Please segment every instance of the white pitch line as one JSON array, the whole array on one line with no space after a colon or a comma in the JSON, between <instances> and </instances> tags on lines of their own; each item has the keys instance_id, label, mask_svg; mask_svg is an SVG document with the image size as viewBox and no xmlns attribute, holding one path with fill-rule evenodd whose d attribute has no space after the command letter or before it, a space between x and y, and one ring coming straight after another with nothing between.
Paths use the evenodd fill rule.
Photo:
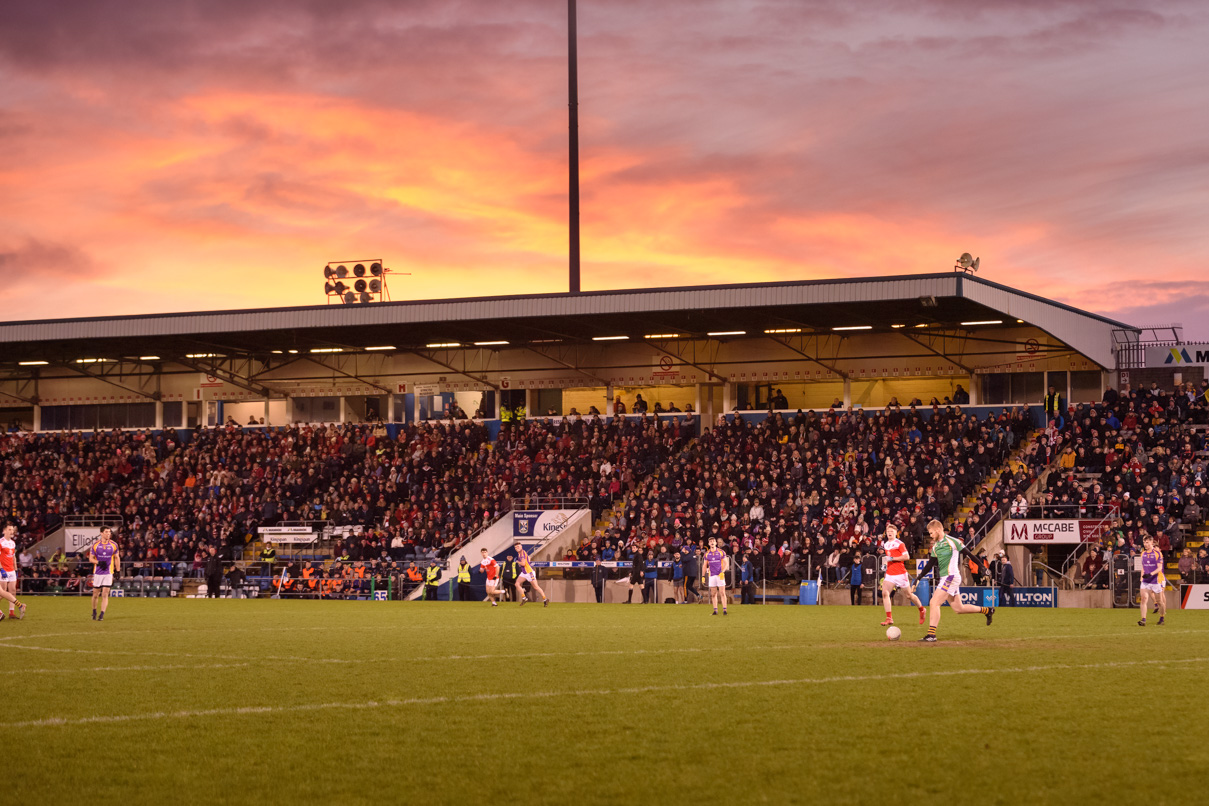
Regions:
<instances>
[{"instance_id":1,"label":"white pitch line","mask_svg":"<svg viewBox=\"0 0 1209 806\"><path fill-rule=\"evenodd\" d=\"M953 676L1029 673L1060 670L1088 670L1176 664L1209 663L1209 658L1166 659L1086 664L1061 664L989 669L983 668L883 674L879 675L848 675L827 677L644 686L609 689L588 689L540 692L510 692L470 695L425 697L346 703L333 702L287 706L246 706L200 710L130 714L100 715L85 717L54 717L35 720L0 723L0 730L43 727L62 727L204 717L295 713L334 710L370 710L421 705L466 703L526 699L549 699L563 697L607 696L684 691L769 687L823 685L834 683L867 682Z\"/></svg>"},{"instance_id":2,"label":"white pitch line","mask_svg":"<svg viewBox=\"0 0 1209 806\"><path fill-rule=\"evenodd\" d=\"M0 674L4 675L55 674L69 674L89 672L151 671L185 670L239 668L249 667L250 663L234 663L230 664L165 665L151 666L108 666L75 668L2 670Z\"/></svg>"}]
</instances>

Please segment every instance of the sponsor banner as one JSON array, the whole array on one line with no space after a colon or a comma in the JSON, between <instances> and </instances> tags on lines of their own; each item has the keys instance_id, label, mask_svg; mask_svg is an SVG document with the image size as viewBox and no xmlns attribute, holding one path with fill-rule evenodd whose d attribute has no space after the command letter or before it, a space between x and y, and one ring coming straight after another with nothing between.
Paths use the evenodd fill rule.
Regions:
<instances>
[{"instance_id":1,"label":"sponsor banner","mask_svg":"<svg viewBox=\"0 0 1209 806\"><path fill-rule=\"evenodd\" d=\"M414 394L423 397L434 396L440 394L440 384L417 384L414 388Z\"/></svg>"},{"instance_id":2,"label":"sponsor banner","mask_svg":"<svg viewBox=\"0 0 1209 806\"><path fill-rule=\"evenodd\" d=\"M998 589L994 588L978 586L960 586L959 591L963 604L972 605L979 607L998 607Z\"/></svg>"},{"instance_id":3,"label":"sponsor banner","mask_svg":"<svg viewBox=\"0 0 1209 806\"><path fill-rule=\"evenodd\" d=\"M1052 587L1012 587L1014 606L1023 607L1057 608L1057 589Z\"/></svg>"},{"instance_id":4,"label":"sponsor banner","mask_svg":"<svg viewBox=\"0 0 1209 806\"><path fill-rule=\"evenodd\" d=\"M99 538L102 527L64 527L64 553L69 554L86 554Z\"/></svg>"},{"instance_id":5,"label":"sponsor banner","mask_svg":"<svg viewBox=\"0 0 1209 806\"><path fill-rule=\"evenodd\" d=\"M1079 519L1048 519L1044 520L1022 519L1008 519L1004 526L1004 542L1011 544L1077 544L1097 541L1106 524L1103 520Z\"/></svg>"},{"instance_id":6,"label":"sponsor banner","mask_svg":"<svg viewBox=\"0 0 1209 806\"><path fill-rule=\"evenodd\" d=\"M1181 592L1181 609L1209 610L1209 584L1184 585Z\"/></svg>"},{"instance_id":7,"label":"sponsor banner","mask_svg":"<svg viewBox=\"0 0 1209 806\"><path fill-rule=\"evenodd\" d=\"M1013 606L1018 607L1032 607L1053 608L1057 607L1057 589L1050 587L1013 587ZM963 604L981 607L1001 607L1000 589L980 586L961 586L959 590Z\"/></svg>"},{"instance_id":8,"label":"sponsor banner","mask_svg":"<svg viewBox=\"0 0 1209 806\"><path fill-rule=\"evenodd\" d=\"M276 544L306 544L313 543L318 536L311 527L301 526L292 526L288 527L258 527L258 535L263 541Z\"/></svg>"},{"instance_id":9,"label":"sponsor banner","mask_svg":"<svg viewBox=\"0 0 1209 806\"><path fill-rule=\"evenodd\" d=\"M513 511L513 533L515 537L543 540L556 534L564 528L576 510L545 510L541 511Z\"/></svg>"},{"instance_id":10,"label":"sponsor banner","mask_svg":"<svg viewBox=\"0 0 1209 806\"><path fill-rule=\"evenodd\" d=\"M1187 344L1170 347L1146 347L1146 367L1165 367L1202 366L1209 365L1209 344Z\"/></svg>"}]
</instances>

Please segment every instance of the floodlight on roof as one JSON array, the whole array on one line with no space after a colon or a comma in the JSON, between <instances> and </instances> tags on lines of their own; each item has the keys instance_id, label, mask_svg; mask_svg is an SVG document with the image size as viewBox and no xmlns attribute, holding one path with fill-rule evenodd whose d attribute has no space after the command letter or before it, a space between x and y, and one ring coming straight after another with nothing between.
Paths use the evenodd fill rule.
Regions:
<instances>
[{"instance_id":1,"label":"floodlight on roof","mask_svg":"<svg viewBox=\"0 0 1209 806\"><path fill-rule=\"evenodd\" d=\"M745 330L737 330L735 331L721 331L707 332L707 336L712 337L737 336L747 335Z\"/></svg>"},{"instance_id":2,"label":"floodlight on roof","mask_svg":"<svg viewBox=\"0 0 1209 806\"><path fill-rule=\"evenodd\" d=\"M953 270L969 273L973 273L977 272L980 264L980 258L973 257L969 252L963 252L957 260Z\"/></svg>"},{"instance_id":3,"label":"floodlight on roof","mask_svg":"<svg viewBox=\"0 0 1209 806\"><path fill-rule=\"evenodd\" d=\"M592 341L613 341L628 340L630 336L622 335L614 335L610 336L600 336L592 337Z\"/></svg>"},{"instance_id":4,"label":"floodlight on roof","mask_svg":"<svg viewBox=\"0 0 1209 806\"><path fill-rule=\"evenodd\" d=\"M44 366L50 363L47 361L35 360L33 361L24 361L18 362L18 366Z\"/></svg>"},{"instance_id":5,"label":"floodlight on roof","mask_svg":"<svg viewBox=\"0 0 1209 806\"><path fill-rule=\"evenodd\" d=\"M854 331L869 330L873 329L873 325L861 325L857 326L849 326L833 327L832 331Z\"/></svg>"},{"instance_id":6,"label":"floodlight on roof","mask_svg":"<svg viewBox=\"0 0 1209 806\"><path fill-rule=\"evenodd\" d=\"M382 259L362 259L358 260L328 262L324 270L325 281L324 290L329 304L336 301L346 304L361 304L390 300L386 274L397 273L384 266ZM355 278L351 285L340 281L341 279Z\"/></svg>"},{"instance_id":7,"label":"floodlight on roof","mask_svg":"<svg viewBox=\"0 0 1209 806\"><path fill-rule=\"evenodd\" d=\"M1003 320L979 320L977 321L968 321L959 323L963 326L994 325L1003 324Z\"/></svg>"}]
</instances>

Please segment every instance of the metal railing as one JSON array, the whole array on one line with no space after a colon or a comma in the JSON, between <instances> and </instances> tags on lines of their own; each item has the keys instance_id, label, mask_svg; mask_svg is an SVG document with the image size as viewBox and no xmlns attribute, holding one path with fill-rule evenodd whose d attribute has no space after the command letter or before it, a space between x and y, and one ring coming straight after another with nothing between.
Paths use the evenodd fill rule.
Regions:
<instances>
[{"instance_id":1,"label":"metal railing","mask_svg":"<svg viewBox=\"0 0 1209 806\"><path fill-rule=\"evenodd\" d=\"M542 497L512 498L510 502L510 511L525 511L571 509L589 509L589 499L585 497L567 496L546 496Z\"/></svg>"}]
</instances>

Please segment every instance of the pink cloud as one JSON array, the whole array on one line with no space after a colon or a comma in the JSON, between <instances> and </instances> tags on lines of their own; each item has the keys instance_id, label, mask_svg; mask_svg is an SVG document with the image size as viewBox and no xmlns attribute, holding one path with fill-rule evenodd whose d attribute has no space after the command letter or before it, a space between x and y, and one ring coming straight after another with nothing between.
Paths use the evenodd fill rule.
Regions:
<instances>
[{"instance_id":1,"label":"pink cloud","mask_svg":"<svg viewBox=\"0 0 1209 806\"><path fill-rule=\"evenodd\" d=\"M1209 258L1201 218L1209 200L1209 111L1202 102L1209 13L1188 0L1105 7L1099 3L907 1L868 10L850 3L773 0L644 3L628 0L579 7L585 284L588 288L910 272L945 268L961 250L982 255L985 276L1093 310L1142 317L1201 311L1193 301L1152 284L1156 272L1176 285L1199 279ZM79 282L115 291L112 304L140 310L318 302L311 269L365 247L416 273L400 284L408 297L560 290L565 286L565 45L562 8L534 0L476 4L356 2L16 2L0 11L0 72L5 111L0 120L0 250L15 254L41 243L90 261ZM11 285L0 296L5 307L39 317L52 306Z\"/></svg>"}]
</instances>

